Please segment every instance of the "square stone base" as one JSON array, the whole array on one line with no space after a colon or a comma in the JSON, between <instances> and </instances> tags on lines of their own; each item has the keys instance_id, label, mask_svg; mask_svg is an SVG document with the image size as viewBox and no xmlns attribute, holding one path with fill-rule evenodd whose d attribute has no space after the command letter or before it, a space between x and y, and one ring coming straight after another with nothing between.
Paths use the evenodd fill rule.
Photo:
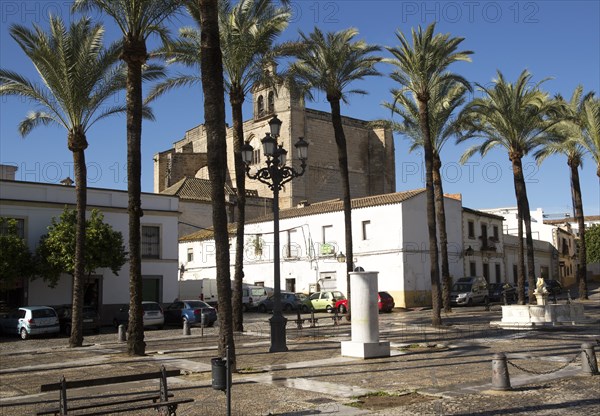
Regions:
<instances>
[{"instance_id":1,"label":"square stone base","mask_svg":"<svg viewBox=\"0 0 600 416\"><path fill-rule=\"evenodd\" d=\"M344 356L362 358L369 358L390 357L390 344L388 341L384 341L367 343L359 342L345 341L341 343L341 355Z\"/></svg>"}]
</instances>

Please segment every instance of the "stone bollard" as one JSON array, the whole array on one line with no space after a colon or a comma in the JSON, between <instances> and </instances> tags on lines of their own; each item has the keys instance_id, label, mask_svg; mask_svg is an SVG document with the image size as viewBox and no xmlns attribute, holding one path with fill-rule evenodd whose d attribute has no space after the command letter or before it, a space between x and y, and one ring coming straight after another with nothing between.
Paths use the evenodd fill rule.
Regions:
<instances>
[{"instance_id":1,"label":"stone bollard","mask_svg":"<svg viewBox=\"0 0 600 416\"><path fill-rule=\"evenodd\" d=\"M588 375L598 375L598 367L593 344L585 343L581 345L582 350L581 355L582 366L582 370L583 374Z\"/></svg>"},{"instance_id":2,"label":"stone bollard","mask_svg":"<svg viewBox=\"0 0 600 416\"><path fill-rule=\"evenodd\" d=\"M184 319L183 322L183 335L191 335L191 331L189 323L187 319Z\"/></svg>"},{"instance_id":3,"label":"stone bollard","mask_svg":"<svg viewBox=\"0 0 600 416\"><path fill-rule=\"evenodd\" d=\"M509 376L507 365L507 359L505 353L498 353L494 354L492 362L492 389L502 391L511 390L511 386Z\"/></svg>"},{"instance_id":4,"label":"stone bollard","mask_svg":"<svg viewBox=\"0 0 600 416\"><path fill-rule=\"evenodd\" d=\"M121 323L118 327L118 341L121 342L126 342L126 333L125 326L122 324Z\"/></svg>"}]
</instances>

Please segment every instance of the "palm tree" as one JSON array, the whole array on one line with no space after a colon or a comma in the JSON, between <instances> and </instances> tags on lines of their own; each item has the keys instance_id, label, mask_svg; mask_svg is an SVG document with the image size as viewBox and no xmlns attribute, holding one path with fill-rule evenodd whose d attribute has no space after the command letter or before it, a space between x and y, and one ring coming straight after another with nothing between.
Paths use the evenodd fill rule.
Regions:
<instances>
[{"instance_id":1,"label":"palm tree","mask_svg":"<svg viewBox=\"0 0 600 416\"><path fill-rule=\"evenodd\" d=\"M146 63L148 57L145 40L152 34L158 34L162 37L166 37L166 31L161 24L180 7L181 0L75 0L73 10L90 10L95 9L105 13L113 19L123 34L123 42L121 58L127 65L126 95L127 109L127 167L128 187L130 285L130 304L127 342L129 355L145 355L145 349L143 325L140 228L140 219L143 214L141 206L141 144L143 109L142 88L142 70Z\"/></svg>"},{"instance_id":2,"label":"palm tree","mask_svg":"<svg viewBox=\"0 0 600 416\"><path fill-rule=\"evenodd\" d=\"M86 135L91 126L105 117L125 110L123 106L103 107L108 99L125 86L124 74L117 65L121 46L114 44L106 50L103 45L104 28L100 25L91 23L90 19L84 18L74 22L67 28L60 18L51 16L48 33L35 24L33 30L21 25L10 26L10 34L34 65L41 79L42 83L35 83L12 71L0 69L0 95L12 95L27 98L42 108L30 113L19 125L19 132L24 137L40 125L59 125L67 131L67 145L73 156L75 176L76 210L75 262L73 275L72 314L72 330L69 342L70 347L77 347L83 344L82 323L84 270L85 263L85 222L87 199L87 174L85 160L85 150L88 145Z\"/></svg>"},{"instance_id":3,"label":"palm tree","mask_svg":"<svg viewBox=\"0 0 600 416\"><path fill-rule=\"evenodd\" d=\"M583 108L583 111L581 120L583 128L582 146L588 151L597 165L597 175L600 180L600 98L594 98L586 101Z\"/></svg>"},{"instance_id":4,"label":"palm tree","mask_svg":"<svg viewBox=\"0 0 600 416\"><path fill-rule=\"evenodd\" d=\"M450 137L456 134L458 128L456 120L451 117L455 110L464 104L467 88L462 84L451 81L441 84L437 84L431 91L431 104L429 114L429 122L433 153L433 184L435 192L435 205L440 241L440 248L442 260L442 301L445 312L451 311L450 298L450 292L452 281L449 270L449 264L447 246L447 237L443 187L441 172L441 150ZM405 136L411 143L409 153L423 146L423 133L420 127L418 104L413 96L404 95L393 89L392 95L398 98L394 103L384 102L384 107L390 109L393 115L401 116L402 122L392 122L388 124L395 132Z\"/></svg>"},{"instance_id":5,"label":"palm tree","mask_svg":"<svg viewBox=\"0 0 600 416\"><path fill-rule=\"evenodd\" d=\"M241 148L244 143L243 116L242 107L246 96L255 84L271 81L274 76L265 72L266 64L278 54L273 49L274 40L286 28L291 15L288 7L276 8L271 0L242 0L234 7L229 0L219 1L219 18L220 42L223 58L225 89L228 93L232 111L235 170L237 201L235 266L233 300L233 326L235 331L243 331L242 293L245 216L245 166L241 157ZM175 61L195 69L200 68L200 53L201 39L199 30L194 28L184 28L180 30L181 39L168 45L157 53ZM148 97L150 101L173 87L196 84L201 81L200 76L192 75L179 75L156 86ZM197 2L191 2L186 5L189 12L200 28L201 15Z\"/></svg>"},{"instance_id":6,"label":"palm tree","mask_svg":"<svg viewBox=\"0 0 600 416\"><path fill-rule=\"evenodd\" d=\"M579 263L577 269L577 279L580 299L587 299L587 289L586 272L587 268L586 253L584 216L579 174L579 169L582 165L585 149L582 145L584 138L584 107L587 101L593 97L593 93L583 96L583 88L580 84L574 91L568 103L560 95L556 98L563 111L555 117L560 118L553 130L554 136L533 154L539 164L550 155L561 154L567 156L567 164L570 170L571 186L571 193L574 212L574 217L578 223L579 233Z\"/></svg>"},{"instance_id":7,"label":"palm tree","mask_svg":"<svg viewBox=\"0 0 600 416\"><path fill-rule=\"evenodd\" d=\"M201 44L200 57L202 84L204 95L204 110L207 139L208 166L211 183L212 211L216 250L217 282L217 290L219 299L231 299L231 291L229 247L224 187L226 180L227 165L226 160L226 138L223 67L219 33L218 0L198 0L199 4L201 35ZM219 334L219 356L224 357L228 346L234 348L231 303L227 301L220 304L220 313L225 319L220 323Z\"/></svg>"},{"instance_id":8,"label":"palm tree","mask_svg":"<svg viewBox=\"0 0 600 416\"><path fill-rule=\"evenodd\" d=\"M387 61L396 67L390 77L399 84L400 88L392 91L395 101L399 100L399 95L412 94L417 102L419 121L419 126L422 131L426 176L427 219L428 225L433 316L432 314L432 325L441 325L441 295L439 287L440 276L436 229L435 193L433 179L434 155L431 128L431 119L432 91L436 86L449 82L454 82L462 85L470 90L470 84L462 77L447 70L449 65L457 61L470 61L471 51L457 51L458 47L464 38L452 37L448 34L434 34L436 24L430 24L424 32L420 26L416 31L412 29L412 46L404 34L398 31L396 35L400 43L399 47L387 48L395 58Z\"/></svg>"},{"instance_id":9,"label":"palm tree","mask_svg":"<svg viewBox=\"0 0 600 416\"><path fill-rule=\"evenodd\" d=\"M514 84L507 82L499 70L491 88L476 84L484 96L473 100L464 107L461 117L466 134L458 140L459 143L472 137L479 137L483 139L483 143L473 146L465 151L461 159L463 163L478 151L483 157L491 150L499 146L505 148L512 165L519 220L519 242L518 289L519 303L524 305L524 264L522 232L523 221L526 234L527 266L529 289L529 299L533 299L533 291L535 287L535 271L530 212L521 159L544 142L549 136L549 129L558 122L548 116L556 113L556 103L549 99L547 94L540 89L540 84L546 80L531 85L531 74L525 69Z\"/></svg>"},{"instance_id":10,"label":"palm tree","mask_svg":"<svg viewBox=\"0 0 600 416\"><path fill-rule=\"evenodd\" d=\"M351 297L350 277L348 273L353 270L353 256L350 185L346 139L342 123L340 101L347 103L348 94L367 94L364 90L348 90L349 85L353 82L369 76L380 75L374 66L382 59L372 54L380 50L378 46L370 45L363 41L354 39L358 34L357 29L351 28L336 32L324 33L316 27L310 35L300 32L300 42L303 46L296 51L295 55L297 60L290 65L287 76L294 86L304 95L310 98L314 98L310 90L314 89L324 92L331 108L332 121L338 153L338 160L342 181L345 228L345 239L347 278L347 297Z\"/></svg>"}]
</instances>

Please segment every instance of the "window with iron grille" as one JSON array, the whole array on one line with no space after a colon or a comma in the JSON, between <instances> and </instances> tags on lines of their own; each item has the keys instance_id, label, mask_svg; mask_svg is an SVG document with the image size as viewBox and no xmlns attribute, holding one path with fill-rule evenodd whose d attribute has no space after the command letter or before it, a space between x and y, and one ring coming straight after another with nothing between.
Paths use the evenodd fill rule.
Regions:
<instances>
[{"instance_id":1,"label":"window with iron grille","mask_svg":"<svg viewBox=\"0 0 600 416\"><path fill-rule=\"evenodd\" d=\"M160 258L160 228L157 226L142 226L141 241L141 254L142 258Z\"/></svg>"},{"instance_id":2,"label":"window with iron grille","mask_svg":"<svg viewBox=\"0 0 600 416\"><path fill-rule=\"evenodd\" d=\"M7 221L0 222L0 235L7 235L10 229L8 221L14 221L16 228L16 234L19 238L24 239L25 233L25 219L21 218L6 218Z\"/></svg>"}]
</instances>

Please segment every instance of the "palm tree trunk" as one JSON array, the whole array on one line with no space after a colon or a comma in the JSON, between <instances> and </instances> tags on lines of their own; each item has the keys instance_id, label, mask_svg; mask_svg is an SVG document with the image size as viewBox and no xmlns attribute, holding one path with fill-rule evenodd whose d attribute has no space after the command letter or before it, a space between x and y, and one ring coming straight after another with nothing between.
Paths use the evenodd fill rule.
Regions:
<instances>
[{"instance_id":1,"label":"palm tree trunk","mask_svg":"<svg viewBox=\"0 0 600 416\"><path fill-rule=\"evenodd\" d=\"M129 355L145 355L142 301L142 290L143 284L141 271L140 219L143 214L141 206L141 145L142 123L142 66L147 58L145 41L127 39L124 45L122 58L127 64L126 96L127 108L127 166L128 188L129 238L129 246L130 280L129 284L130 296L129 321L127 331L127 346Z\"/></svg>"},{"instance_id":2,"label":"palm tree trunk","mask_svg":"<svg viewBox=\"0 0 600 416\"><path fill-rule=\"evenodd\" d=\"M437 219L437 223L439 230L440 246L442 261L441 267L442 285L442 300L444 311L451 312L450 296L450 292L452 285L452 281L449 270L449 263L447 246L448 244L443 188L442 178L440 173L441 165L441 160L439 155L434 155L433 172L433 182L435 193L435 199Z\"/></svg>"},{"instance_id":3,"label":"palm tree trunk","mask_svg":"<svg viewBox=\"0 0 600 416\"><path fill-rule=\"evenodd\" d=\"M587 262L585 236L585 228L583 207L578 168L580 164L580 160L569 160L569 164L571 175L571 188L574 211L575 218L578 224L579 232L579 240L578 255L579 259L577 267L577 278L579 295L579 299L583 300L588 299L587 288Z\"/></svg>"},{"instance_id":4,"label":"palm tree trunk","mask_svg":"<svg viewBox=\"0 0 600 416\"><path fill-rule=\"evenodd\" d=\"M220 319L219 332L219 356L224 357L228 347L233 369L235 369L235 348L233 336L230 269L229 247L224 187L226 179L227 164L223 68L219 37L218 14L218 0L198 0L201 17L201 78L204 95L204 111L207 136L207 145L209 176L211 183L211 191L213 214L213 224L216 248L217 286Z\"/></svg>"},{"instance_id":5,"label":"palm tree trunk","mask_svg":"<svg viewBox=\"0 0 600 416\"><path fill-rule=\"evenodd\" d=\"M419 119L423 135L424 153L426 172L426 198L430 261L430 271L432 302L432 325L437 326L441 325L441 307L440 274L436 227L435 193L433 183L433 150L431 142L431 138L427 100L417 97L419 110Z\"/></svg>"},{"instance_id":6,"label":"palm tree trunk","mask_svg":"<svg viewBox=\"0 0 600 416\"><path fill-rule=\"evenodd\" d=\"M521 158L514 155L511 159L513 171L515 191L517 201L519 221L519 268L522 268L523 270L519 272L519 278L518 287L521 288L521 280L524 280L524 269L523 248L523 233L522 229L524 221L525 226L527 258L528 294L530 302L533 300L533 291L535 287L535 271L533 255L533 243L531 231L531 221L528 201L522 167ZM524 282L523 284L523 290L519 289L519 303L521 303L521 292L524 291Z\"/></svg>"},{"instance_id":7,"label":"palm tree trunk","mask_svg":"<svg viewBox=\"0 0 600 416\"><path fill-rule=\"evenodd\" d=\"M230 101L232 110L233 128L233 141L237 199L236 204L238 215L236 219L236 240L234 281L233 296L233 330L243 332L243 316L242 305L243 299L242 292L244 272L243 268L244 252L245 208L246 201L245 194L245 167L241 155L241 149L243 145L243 118L242 107L244 99L243 91L235 90L232 86L230 94Z\"/></svg>"},{"instance_id":8,"label":"palm tree trunk","mask_svg":"<svg viewBox=\"0 0 600 416\"><path fill-rule=\"evenodd\" d=\"M69 133L69 147L73 154L75 176L76 210L75 260L74 268L73 281L71 332L69 342L69 347L81 347L83 344L83 330L82 326L83 312L83 292L85 257L86 212L87 200L87 170L85 162L85 155L84 151L87 146L87 142L84 134L80 132Z\"/></svg>"},{"instance_id":9,"label":"palm tree trunk","mask_svg":"<svg viewBox=\"0 0 600 416\"><path fill-rule=\"evenodd\" d=\"M340 99L335 97L327 97L330 104L332 113L332 121L338 152L338 162L341 174L342 181L344 214L345 234L346 264L347 269L346 278L347 283L348 315L350 317L351 293L350 277L349 273L353 271L353 253L352 230L350 185L348 161L346 139L342 124L340 104Z\"/></svg>"}]
</instances>

